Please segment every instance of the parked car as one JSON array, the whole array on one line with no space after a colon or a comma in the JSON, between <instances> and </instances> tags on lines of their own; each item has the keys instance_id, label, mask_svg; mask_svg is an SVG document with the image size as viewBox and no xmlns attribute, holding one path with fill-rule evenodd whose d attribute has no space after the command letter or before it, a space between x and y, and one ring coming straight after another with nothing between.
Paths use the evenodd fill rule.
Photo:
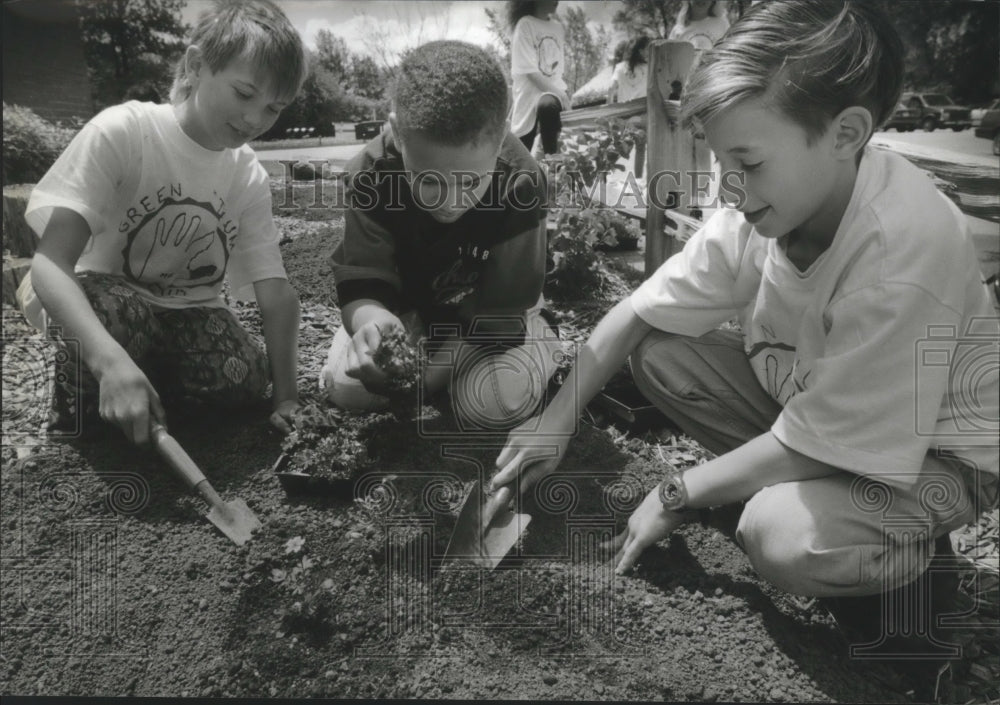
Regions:
<instances>
[{"instance_id":1,"label":"parked car","mask_svg":"<svg viewBox=\"0 0 1000 705\"><path fill-rule=\"evenodd\" d=\"M993 143L992 151L994 155L1000 155L1000 101L997 101L983 116L979 125L975 128L974 133L976 137L991 139Z\"/></svg>"},{"instance_id":2,"label":"parked car","mask_svg":"<svg viewBox=\"0 0 1000 705\"><path fill-rule=\"evenodd\" d=\"M357 140L370 140L382 132L385 121L381 120L372 120L370 121L363 121L355 124L355 135Z\"/></svg>"},{"instance_id":3,"label":"parked car","mask_svg":"<svg viewBox=\"0 0 1000 705\"><path fill-rule=\"evenodd\" d=\"M309 126L296 126L290 127L284 130L283 137L288 138L334 137L336 134L336 128L333 122Z\"/></svg>"},{"instance_id":4,"label":"parked car","mask_svg":"<svg viewBox=\"0 0 1000 705\"><path fill-rule=\"evenodd\" d=\"M908 107L900 101L890 118L883 127L884 131L894 127L900 132L913 131L920 123L921 113L918 109Z\"/></svg>"},{"instance_id":5,"label":"parked car","mask_svg":"<svg viewBox=\"0 0 1000 705\"><path fill-rule=\"evenodd\" d=\"M941 93L922 93L911 92L903 94L901 101L909 108L921 111L919 123L923 130L929 132L934 130L938 127L949 127L957 132L965 129L971 126L970 108L956 105L950 97Z\"/></svg>"},{"instance_id":6,"label":"parked car","mask_svg":"<svg viewBox=\"0 0 1000 705\"><path fill-rule=\"evenodd\" d=\"M971 109L970 116L972 127L978 127L981 123L984 116L989 110L1000 109L1000 98L999 98L979 107Z\"/></svg>"}]
</instances>

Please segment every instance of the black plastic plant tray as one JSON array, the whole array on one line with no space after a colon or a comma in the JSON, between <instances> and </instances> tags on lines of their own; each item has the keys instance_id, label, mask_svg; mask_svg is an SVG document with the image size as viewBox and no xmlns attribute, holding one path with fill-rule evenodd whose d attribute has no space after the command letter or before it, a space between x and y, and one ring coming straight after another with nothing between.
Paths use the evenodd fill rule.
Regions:
<instances>
[{"instance_id":1,"label":"black plastic plant tray","mask_svg":"<svg viewBox=\"0 0 1000 705\"><path fill-rule=\"evenodd\" d=\"M628 383L607 386L592 402L597 408L624 422L632 432L640 432L651 428L671 425L669 421L660 410L641 394L634 384Z\"/></svg>"},{"instance_id":2,"label":"black plastic plant tray","mask_svg":"<svg viewBox=\"0 0 1000 705\"><path fill-rule=\"evenodd\" d=\"M286 494L290 496L303 496L308 495L349 499L353 498L354 481L350 479L338 479L318 477L309 474L287 469L289 464L289 456L283 453L278 458L272 468Z\"/></svg>"}]
</instances>

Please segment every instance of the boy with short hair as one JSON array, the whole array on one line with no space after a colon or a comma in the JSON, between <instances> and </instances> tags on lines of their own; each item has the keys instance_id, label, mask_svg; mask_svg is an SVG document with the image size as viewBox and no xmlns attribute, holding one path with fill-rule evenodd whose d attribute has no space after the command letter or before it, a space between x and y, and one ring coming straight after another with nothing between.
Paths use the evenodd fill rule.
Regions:
<instances>
[{"instance_id":1,"label":"boy with short hair","mask_svg":"<svg viewBox=\"0 0 1000 705\"><path fill-rule=\"evenodd\" d=\"M371 142L347 165L347 208L344 238L333 255L334 275L344 323L332 343L319 383L332 403L358 412L383 407L386 399L376 393L386 376L371 359L388 330L405 328L413 338L430 334L430 344L439 348L426 366L423 386L431 393L449 386L456 414L468 427L483 429L507 428L534 413L556 364L552 356L559 349L558 338L541 311L546 252L545 179L523 145L509 133L507 84L499 65L481 49L459 41L436 41L416 48L402 61L392 95L390 129Z\"/></svg>"},{"instance_id":2,"label":"boy with short hair","mask_svg":"<svg viewBox=\"0 0 1000 705\"><path fill-rule=\"evenodd\" d=\"M898 155L866 146L874 129L890 116L902 87L902 44L876 3L778 0L754 6L701 62L689 80L682 110L701 125L723 168L746 178L735 208L723 209L596 327L564 389L547 407L535 431L511 434L492 486L509 484L532 461L541 435L560 436L564 448L579 412L629 355L638 388L684 430L719 456L682 474L672 474L636 509L620 542L619 573L633 566L643 550L680 526L685 510L746 501L736 537L760 575L788 592L829 598L838 618L880 616L881 595L915 585L936 553L951 553L947 534L997 504L998 448L998 384L995 354L1000 328L961 214L922 172ZM522 489L555 468L560 460L539 461L522 480ZM715 328L736 316L743 335Z\"/></svg>"},{"instance_id":3,"label":"boy with short hair","mask_svg":"<svg viewBox=\"0 0 1000 705\"><path fill-rule=\"evenodd\" d=\"M132 442L147 442L153 422L166 423L160 393L235 406L262 397L273 382L271 423L286 432L298 403L296 366L299 299L287 281L271 211L270 179L246 143L268 130L298 92L308 71L301 39L282 12L268 0L220 1L201 16L178 67L169 105L132 101L103 110L82 129L33 191L26 212L27 222L42 236L29 275L18 289L18 302L28 321L40 329L58 325L67 354L58 358L53 426L69 432L94 413L120 426ZM240 324L221 296L222 281L227 276L234 296L259 302L267 353Z\"/></svg>"}]
</instances>

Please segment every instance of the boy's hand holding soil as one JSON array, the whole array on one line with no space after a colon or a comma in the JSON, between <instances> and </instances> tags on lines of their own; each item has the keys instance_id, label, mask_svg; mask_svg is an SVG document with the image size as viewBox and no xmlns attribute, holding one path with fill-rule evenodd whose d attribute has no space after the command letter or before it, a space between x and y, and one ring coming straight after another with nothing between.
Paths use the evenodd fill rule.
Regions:
<instances>
[{"instance_id":1,"label":"boy's hand holding soil","mask_svg":"<svg viewBox=\"0 0 1000 705\"><path fill-rule=\"evenodd\" d=\"M384 385L387 379L386 373L375 360L374 356L382 344L384 335L396 331L404 331L403 325L398 317L383 308L383 314L361 325L354 333L347 351L347 362L345 372L347 376L361 381L368 390L377 394Z\"/></svg>"},{"instance_id":2,"label":"boy's hand holding soil","mask_svg":"<svg viewBox=\"0 0 1000 705\"><path fill-rule=\"evenodd\" d=\"M447 389L457 421L465 428L511 428L535 410L555 365L549 362L559 346L557 333L541 314L546 252L545 175L508 128L509 92L503 71L493 58L474 45L442 40L419 46L401 62L396 82L391 88L390 128L366 146L346 167L344 238L333 254L333 271L344 324L334 335L319 383L331 403L353 412L385 409L388 402L380 388L388 378L373 358L389 329L404 329L411 337L428 336L438 348L425 365L422 387L431 394ZM473 352L487 344L504 346L502 362ZM528 366L542 372L535 375L510 372Z\"/></svg>"}]
</instances>

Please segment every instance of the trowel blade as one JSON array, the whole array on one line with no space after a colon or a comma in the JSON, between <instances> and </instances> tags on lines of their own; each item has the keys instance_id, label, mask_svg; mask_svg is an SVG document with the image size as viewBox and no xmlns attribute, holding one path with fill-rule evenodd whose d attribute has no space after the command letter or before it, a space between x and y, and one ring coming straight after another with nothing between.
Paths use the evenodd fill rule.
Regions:
<instances>
[{"instance_id":1,"label":"trowel blade","mask_svg":"<svg viewBox=\"0 0 1000 705\"><path fill-rule=\"evenodd\" d=\"M467 495L445 554L445 563L456 561L466 562L492 570L499 564L517 542L531 520L531 515L512 511L507 507L509 491L501 496L502 489L489 498L484 498L480 483L477 479Z\"/></svg>"}]
</instances>

